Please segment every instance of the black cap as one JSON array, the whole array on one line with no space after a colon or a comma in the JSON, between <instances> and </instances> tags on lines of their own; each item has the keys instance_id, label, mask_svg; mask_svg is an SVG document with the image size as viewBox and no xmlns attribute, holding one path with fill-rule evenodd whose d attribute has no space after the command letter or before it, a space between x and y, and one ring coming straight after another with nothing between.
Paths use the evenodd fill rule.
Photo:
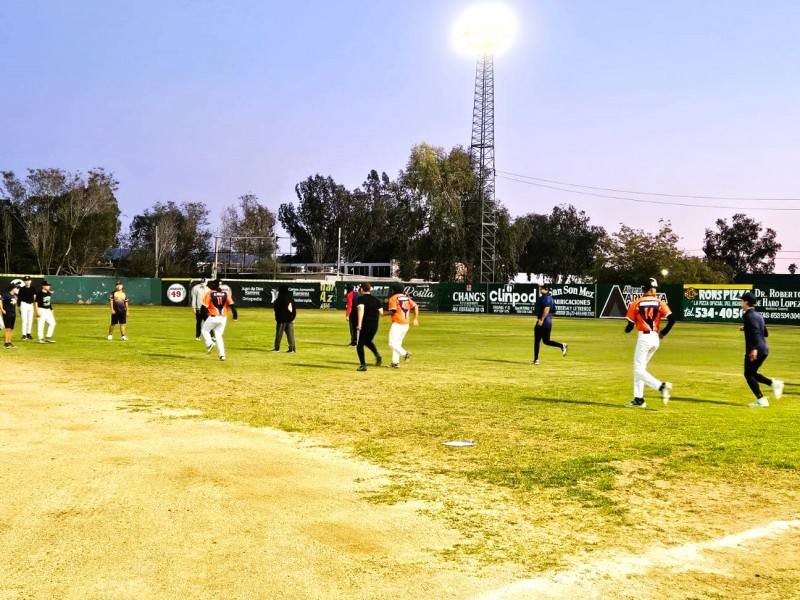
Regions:
<instances>
[{"instance_id":1,"label":"black cap","mask_svg":"<svg viewBox=\"0 0 800 600\"><path fill-rule=\"evenodd\" d=\"M52 285L47 281L46 280L41 283L42 288L43 287Z\"/></svg>"},{"instance_id":2,"label":"black cap","mask_svg":"<svg viewBox=\"0 0 800 600\"><path fill-rule=\"evenodd\" d=\"M115 285L124 285L122 281L116 281Z\"/></svg>"},{"instance_id":3,"label":"black cap","mask_svg":"<svg viewBox=\"0 0 800 600\"><path fill-rule=\"evenodd\" d=\"M26 275L26 276L23 277L23 281L30 281L32 280L31 277Z\"/></svg>"},{"instance_id":4,"label":"black cap","mask_svg":"<svg viewBox=\"0 0 800 600\"><path fill-rule=\"evenodd\" d=\"M646 291L652 288L658 288L658 283L656 279L651 277L643 284L643 286L645 290Z\"/></svg>"},{"instance_id":5,"label":"black cap","mask_svg":"<svg viewBox=\"0 0 800 600\"><path fill-rule=\"evenodd\" d=\"M404 285L400 282L395 282L391 284L390 288L393 292L398 293L402 293L404 290Z\"/></svg>"},{"instance_id":6,"label":"black cap","mask_svg":"<svg viewBox=\"0 0 800 600\"><path fill-rule=\"evenodd\" d=\"M204 277L202 277L199 279L200 283L204 283L208 280Z\"/></svg>"},{"instance_id":7,"label":"black cap","mask_svg":"<svg viewBox=\"0 0 800 600\"><path fill-rule=\"evenodd\" d=\"M543 290L547 290L549 291L551 289L550 284L546 283L544 283L540 285L540 289Z\"/></svg>"},{"instance_id":8,"label":"black cap","mask_svg":"<svg viewBox=\"0 0 800 600\"><path fill-rule=\"evenodd\" d=\"M355 287L351 284L346 284L345 288L348 292L353 290L354 288Z\"/></svg>"},{"instance_id":9,"label":"black cap","mask_svg":"<svg viewBox=\"0 0 800 600\"><path fill-rule=\"evenodd\" d=\"M751 291L747 291L742 294L741 299L746 302L750 306L754 306L757 304L757 300L755 296Z\"/></svg>"}]
</instances>

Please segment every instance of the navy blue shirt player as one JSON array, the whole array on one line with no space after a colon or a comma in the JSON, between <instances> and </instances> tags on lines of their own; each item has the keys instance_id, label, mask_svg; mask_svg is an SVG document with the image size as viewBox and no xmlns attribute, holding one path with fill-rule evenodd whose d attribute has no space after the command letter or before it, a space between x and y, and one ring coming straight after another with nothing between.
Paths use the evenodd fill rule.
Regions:
<instances>
[{"instance_id":1,"label":"navy blue shirt player","mask_svg":"<svg viewBox=\"0 0 800 600\"><path fill-rule=\"evenodd\" d=\"M551 341L552 317L556 309L554 300L550 292L550 288L549 284L542 284L540 287L540 294L536 302L535 308L535 312L537 319L534 329L534 359L532 364L539 365L539 356L540 346L543 341L546 346L556 347L561 350L562 356L566 356L567 352L567 344L554 341Z\"/></svg>"}]
</instances>

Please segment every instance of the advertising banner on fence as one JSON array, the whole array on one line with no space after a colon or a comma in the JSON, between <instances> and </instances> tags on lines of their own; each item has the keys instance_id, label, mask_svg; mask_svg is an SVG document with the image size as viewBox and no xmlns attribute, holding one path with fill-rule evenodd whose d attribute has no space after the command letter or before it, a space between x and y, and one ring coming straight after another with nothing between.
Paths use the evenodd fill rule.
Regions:
<instances>
[{"instance_id":1,"label":"advertising banner on fence","mask_svg":"<svg viewBox=\"0 0 800 600\"><path fill-rule=\"evenodd\" d=\"M628 306L637 298L642 295L644 290L642 285L618 284L597 284L599 318L626 318ZM681 309L680 296L675 294L681 286L671 285L660 287L656 296L669 304L676 318L680 318Z\"/></svg>"},{"instance_id":2,"label":"advertising banner on fence","mask_svg":"<svg viewBox=\"0 0 800 600\"><path fill-rule=\"evenodd\" d=\"M596 309L596 291L594 285L574 284L552 284L551 289L551 294L554 300L556 308L555 314L559 317L567 317L594 318Z\"/></svg>"},{"instance_id":3,"label":"advertising banner on fence","mask_svg":"<svg viewBox=\"0 0 800 600\"><path fill-rule=\"evenodd\" d=\"M684 320L689 320L709 322L730 322L741 321L741 294L752 289L750 284L684 284L683 311Z\"/></svg>"},{"instance_id":4,"label":"advertising banner on fence","mask_svg":"<svg viewBox=\"0 0 800 600\"><path fill-rule=\"evenodd\" d=\"M800 285L776 285L772 286L766 285L755 285L753 291L758 301L758 310L767 322L775 323L800 324Z\"/></svg>"},{"instance_id":5,"label":"advertising banner on fence","mask_svg":"<svg viewBox=\"0 0 800 600\"><path fill-rule=\"evenodd\" d=\"M439 310L444 312L463 313L481 314L486 312L486 308L487 292L486 285L481 284L439 283Z\"/></svg>"},{"instance_id":6,"label":"advertising banner on fence","mask_svg":"<svg viewBox=\"0 0 800 600\"><path fill-rule=\"evenodd\" d=\"M491 314L517 314L530 315L534 314L536 301L538 292L538 285L532 284L511 284L488 284L488 299L487 312Z\"/></svg>"},{"instance_id":7,"label":"advertising banner on fence","mask_svg":"<svg viewBox=\"0 0 800 600\"><path fill-rule=\"evenodd\" d=\"M279 285L287 285L292 292L297 308L330 308L334 298L334 283L314 282L291 282L225 279L223 283L223 288L227 288L232 295L234 302L238 308L254 307L271 308L277 295ZM162 281L162 304L169 306L189 306L192 288L200 282L196 279L168 279Z\"/></svg>"}]
</instances>

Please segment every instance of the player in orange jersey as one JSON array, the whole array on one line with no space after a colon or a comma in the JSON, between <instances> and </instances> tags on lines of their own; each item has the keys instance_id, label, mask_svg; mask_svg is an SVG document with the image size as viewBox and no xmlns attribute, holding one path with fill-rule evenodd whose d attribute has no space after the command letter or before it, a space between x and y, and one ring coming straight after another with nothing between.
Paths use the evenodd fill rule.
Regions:
<instances>
[{"instance_id":1,"label":"player in orange jersey","mask_svg":"<svg viewBox=\"0 0 800 600\"><path fill-rule=\"evenodd\" d=\"M418 306L414 300L404 292L404 286L397 281L391 287L393 293L388 302L388 310L387 315L391 317L392 322L389 332L389 346L392 351L392 361L389 368L399 368L399 361L402 355L407 363L412 355L404 349L402 345L405 336L409 328L409 315L413 310L413 326L418 326Z\"/></svg>"},{"instance_id":2,"label":"player in orange jersey","mask_svg":"<svg viewBox=\"0 0 800 600\"><path fill-rule=\"evenodd\" d=\"M239 317L231 296L222 286L221 281L217 279L208 284L209 289L203 302L203 309L208 316L201 329L206 346L206 352L210 353L214 346L218 347L219 360L226 361L226 356L223 335L227 322L228 308L232 314L235 322ZM211 338L214 333L214 339Z\"/></svg>"},{"instance_id":3,"label":"player in orange jersey","mask_svg":"<svg viewBox=\"0 0 800 600\"><path fill-rule=\"evenodd\" d=\"M644 285L644 294L632 302L628 309L627 315L628 323L624 332L628 333L636 327L638 335L634 356L634 399L625 406L645 408L644 390L646 385L661 392L663 404L668 403L673 385L669 382L661 382L647 371L647 365L659 347L661 338L665 337L673 327L675 319L668 305L656 296L658 284L654 278L650 278ZM667 319L667 326L660 332L660 323L663 318Z\"/></svg>"}]
</instances>

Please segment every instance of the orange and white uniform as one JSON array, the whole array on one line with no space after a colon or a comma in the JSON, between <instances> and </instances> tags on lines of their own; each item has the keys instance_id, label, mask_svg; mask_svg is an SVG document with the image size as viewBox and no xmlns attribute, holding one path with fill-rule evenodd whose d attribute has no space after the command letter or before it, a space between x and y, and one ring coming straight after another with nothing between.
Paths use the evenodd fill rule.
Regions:
<instances>
[{"instance_id":1,"label":"orange and white uniform","mask_svg":"<svg viewBox=\"0 0 800 600\"><path fill-rule=\"evenodd\" d=\"M208 317L203 324L201 332L204 339L207 351L210 352L214 344L217 346L220 359L225 361L225 349L223 336L227 321L228 309L233 303L230 294L223 289L212 289L207 292L203 301L203 305L207 311ZM214 332L214 340L212 340L211 333Z\"/></svg>"},{"instance_id":2,"label":"orange and white uniform","mask_svg":"<svg viewBox=\"0 0 800 600\"><path fill-rule=\"evenodd\" d=\"M657 390L661 390L662 382L648 372L647 367L649 362L660 346L660 339L659 334L661 319L671 316L671 310L665 302L652 294L645 294L632 302L629 307L626 316L628 320L638 330L638 337L634 355L634 398L643 398L645 385Z\"/></svg>"},{"instance_id":3,"label":"orange and white uniform","mask_svg":"<svg viewBox=\"0 0 800 600\"><path fill-rule=\"evenodd\" d=\"M399 292L392 295L388 301L388 309L392 322L389 332L389 346L392 351L392 366L398 366L401 355L408 360L411 356L402 346L404 338L408 330L410 321L409 317L413 311L413 320L416 320L418 313L418 305L412 298L403 292Z\"/></svg>"}]
</instances>

